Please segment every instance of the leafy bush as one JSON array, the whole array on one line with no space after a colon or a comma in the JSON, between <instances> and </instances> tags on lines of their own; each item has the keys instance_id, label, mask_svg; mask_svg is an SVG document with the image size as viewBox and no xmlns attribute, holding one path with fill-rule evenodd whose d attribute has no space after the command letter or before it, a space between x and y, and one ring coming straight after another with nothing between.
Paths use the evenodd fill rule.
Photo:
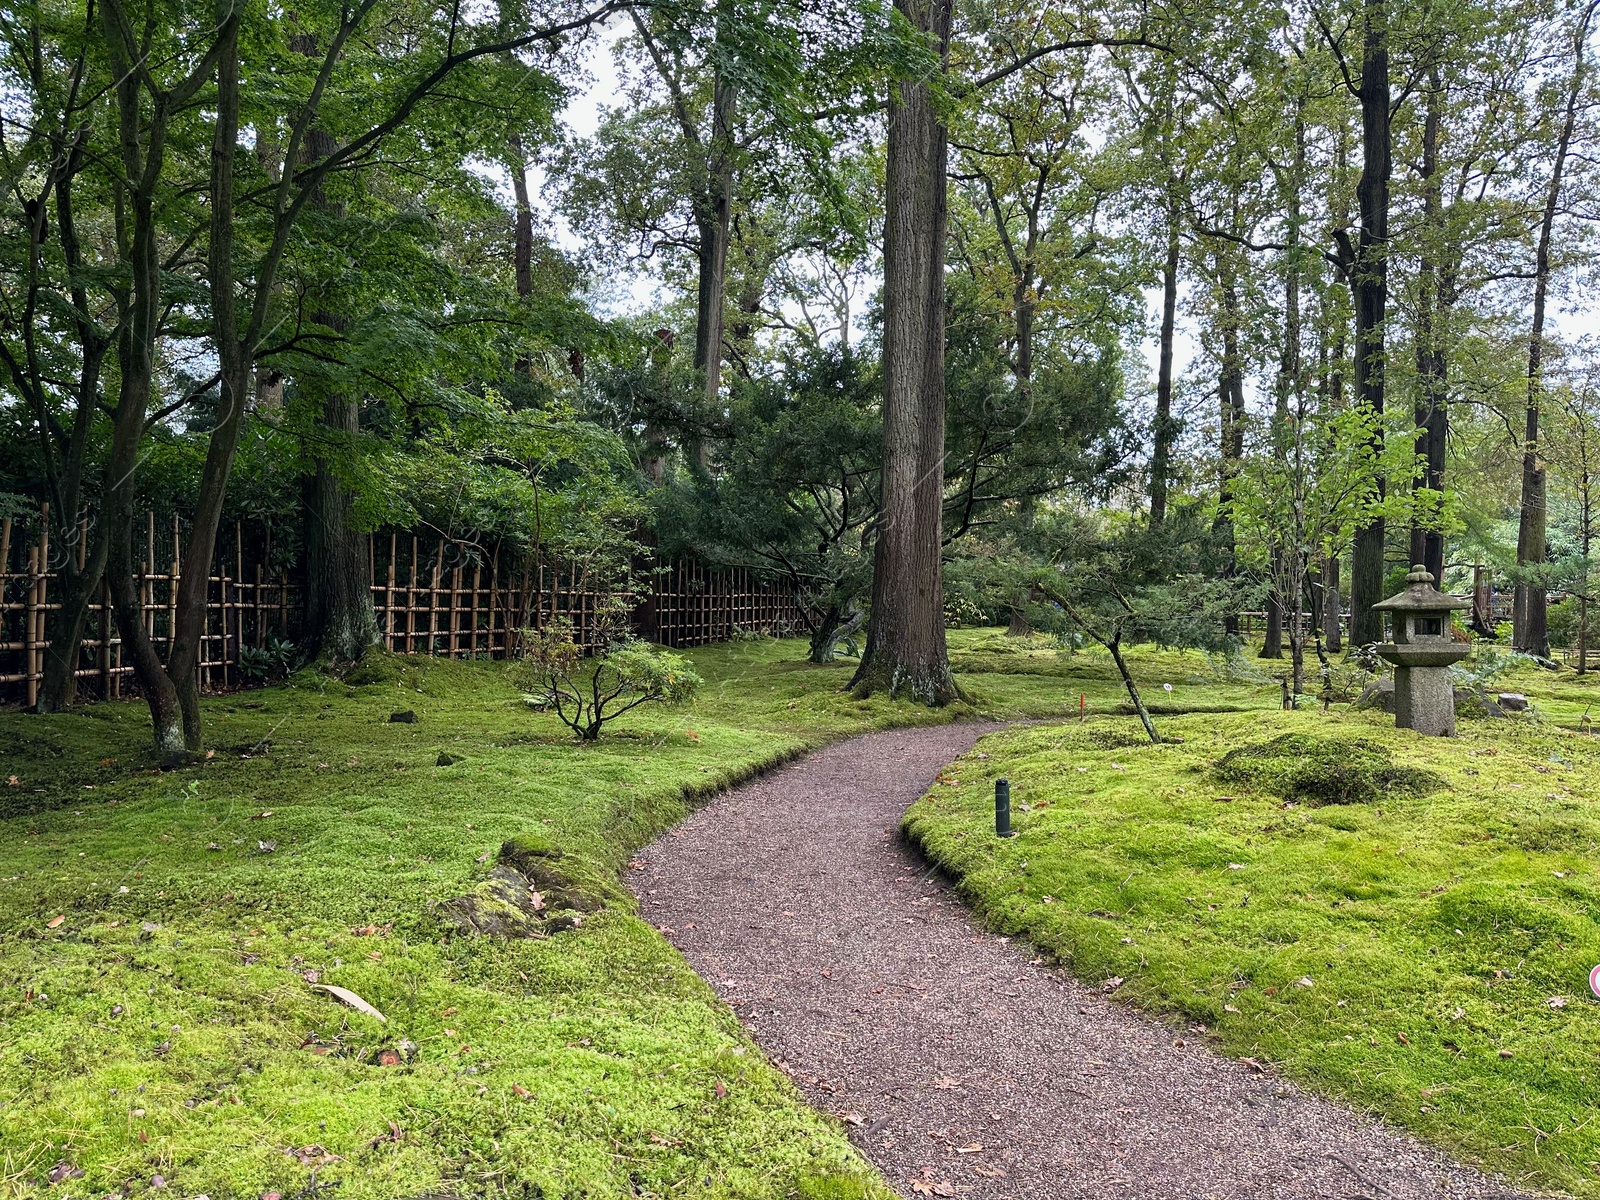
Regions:
<instances>
[{"instance_id":1,"label":"leafy bush","mask_svg":"<svg viewBox=\"0 0 1600 1200\"><path fill-rule=\"evenodd\" d=\"M1512 669L1524 666L1538 666L1538 660L1529 655L1490 644L1483 644L1478 647L1471 659L1451 666L1451 675L1456 686L1486 688Z\"/></svg>"},{"instance_id":2,"label":"leafy bush","mask_svg":"<svg viewBox=\"0 0 1600 1200\"><path fill-rule=\"evenodd\" d=\"M990 615L985 612L972 597L959 593L946 595L943 604L944 625L948 628L977 627L989 625L994 623Z\"/></svg>"},{"instance_id":3,"label":"leafy bush","mask_svg":"<svg viewBox=\"0 0 1600 1200\"><path fill-rule=\"evenodd\" d=\"M285 677L293 668L298 657L297 647L290 641L270 633L260 647L240 645L238 668L243 679L253 684L265 684Z\"/></svg>"},{"instance_id":4,"label":"leafy bush","mask_svg":"<svg viewBox=\"0 0 1600 1200\"><path fill-rule=\"evenodd\" d=\"M1387 747L1369 739L1321 737L1302 734L1285 734L1263 742L1247 744L1229 752L1214 767L1215 776L1226 783L1240 784L1290 800L1315 805L1369 803L1393 794L1420 796L1446 788L1446 781L1432 772L1396 763Z\"/></svg>"},{"instance_id":5,"label":"leafy bush","mask_svg":"<svg viewBox=\"0 0 1600 1200\"><path fill-rule=\"evenodd\" d=\"M523 630L519 680L531 704L542 711L553 711L582 741L597 741L605 723L645 703L687 704L703 681L680 655L656 649L631 636L618 636L600 653L588 660L574 638L571 623L562 619L542 630Z\"/></svg>"}]
</instances>

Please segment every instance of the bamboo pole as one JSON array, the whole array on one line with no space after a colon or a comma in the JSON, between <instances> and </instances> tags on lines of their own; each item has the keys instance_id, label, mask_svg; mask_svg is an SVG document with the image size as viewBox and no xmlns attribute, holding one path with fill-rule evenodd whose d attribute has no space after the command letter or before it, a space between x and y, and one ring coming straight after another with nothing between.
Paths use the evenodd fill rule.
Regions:
<instances>
[{"instance_id":1,"label":"bamboo pole","mask_svg":"<svg viewBox=\"0 0 1600 1200\"><path fill-rule=\"evenodd\" d=\"M36 640L36 618L38 614L39 562L39 547L29 547L28 556L28 587L26 591L23 630L24 654L23 665L28 708L36 706L38 687L35 671L35 664L38 651Z\"/></svg>"}]
</instances>

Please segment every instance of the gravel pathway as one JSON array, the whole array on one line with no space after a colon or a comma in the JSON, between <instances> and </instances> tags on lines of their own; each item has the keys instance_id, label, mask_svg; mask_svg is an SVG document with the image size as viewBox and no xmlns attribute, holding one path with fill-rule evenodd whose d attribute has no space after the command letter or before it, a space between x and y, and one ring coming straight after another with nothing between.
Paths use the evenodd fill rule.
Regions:
<instances>
[{"instance_id":1,"label":"gravel pathway","mask_svg":"<svg viewBox=\"0 0 1600 1200\"><path fill-rule=\"evenodd\" d=\"M1509 1197L1518 1193L1372 1121L1214 1054L1197 1039L1112 1002L1060 971L1031 963L1024 948L976 928L961 903L898 837L899 816L942 768L993 727L961 725L867 735L828 748L721 796L647 850L632 876L646 918L661 928L744 1021L748 1030L818 1108L844 1116L856 1144L902 1194L1025 1200L1116 1197L1120 1200L1193 1200L1249 1197L1388 1200L1428 1197Z\"/></svg>"}]
</instances>

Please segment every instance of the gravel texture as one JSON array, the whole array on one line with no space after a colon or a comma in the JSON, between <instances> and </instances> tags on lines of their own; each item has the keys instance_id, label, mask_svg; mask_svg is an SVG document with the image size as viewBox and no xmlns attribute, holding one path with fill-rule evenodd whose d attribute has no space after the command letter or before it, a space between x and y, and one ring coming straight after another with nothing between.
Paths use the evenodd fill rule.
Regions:
<instances>
[{"instance_id":1,"label":"gravel texture","mask_svg":"<svg viewBox=\"0 0 1600 1200\"><path fill-rule=\"evenodd\" d=\"M856 1145L903 1195L1035 1199L1108 1197L1163 1200L1248 1197L1395 1200L1418 1197L1507 1197L1521 1194L1367 1118L1212 1052L1195 1033L1142 1016L1056 969L1033 963L1025 947L977 929L959 900L899 837L898 820L944 765L970 748L986 727L958 725L868 735L832 746L721 796L652 846L629 873L646 917L673 941L813 1104L844 1119Z\"/></svg>"}]
</instances>

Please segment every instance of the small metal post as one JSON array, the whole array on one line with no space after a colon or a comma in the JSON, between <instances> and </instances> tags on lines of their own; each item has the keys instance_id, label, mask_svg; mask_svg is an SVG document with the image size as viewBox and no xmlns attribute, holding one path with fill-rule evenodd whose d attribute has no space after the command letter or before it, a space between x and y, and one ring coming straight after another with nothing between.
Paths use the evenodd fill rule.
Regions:
<instances>
[{"instance_id":1,"label":"small metal post","mask_svg":"<svg viewBox=\"0 0 1600 1200\"><path fill-rule=\"evenodd\" d=\"M1010 787L1007 779L997 779L995 785L995 830L998 837L1014 837L1010 819Z\"/></svg>"}]
</instances>

